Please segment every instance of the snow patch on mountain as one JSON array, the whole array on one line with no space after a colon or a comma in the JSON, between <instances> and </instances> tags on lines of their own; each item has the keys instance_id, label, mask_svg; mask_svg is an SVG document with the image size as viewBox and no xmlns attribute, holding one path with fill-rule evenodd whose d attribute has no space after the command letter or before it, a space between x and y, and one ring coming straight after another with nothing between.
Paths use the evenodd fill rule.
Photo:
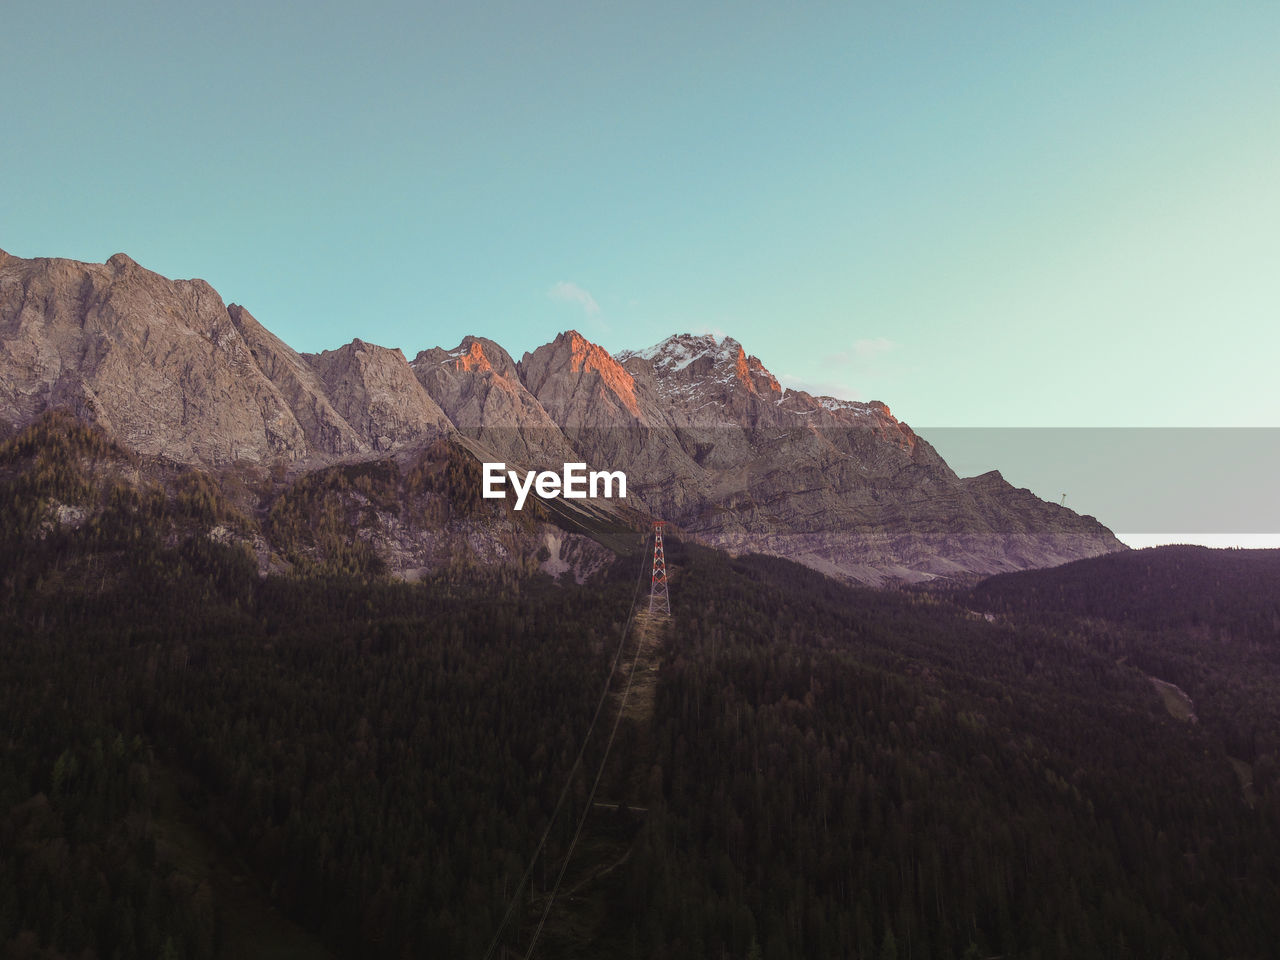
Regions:
<instances>
[{"instance_id":1,"label":"snow patch on mountain","mask_svg":"<svg viewBox=\"0 0 1280 960\"><path fill-rule=\"evenodd\" d=\"M867 403L856 401L843 400L828 396L822 396L815 399L823 408L829 411L851 410L863 414L870 414L870 409Z\"/></svg>"},{"instance_id":2,"label":"snow patch on mountain","mask_svg":"<svg viewBox=\"0 0 1280 960\"><path fill-rule=\"evenodd\" d=\"M711 356L716 366L725 361L735 361L742 352L741 343L729 337L718 338L710 334L699 335L676 334L646 349L638 351L622 351L614 357L620 363L634 356L649 361L660 376L680 372L704 356Z\"/></svg>"}]
</instances>

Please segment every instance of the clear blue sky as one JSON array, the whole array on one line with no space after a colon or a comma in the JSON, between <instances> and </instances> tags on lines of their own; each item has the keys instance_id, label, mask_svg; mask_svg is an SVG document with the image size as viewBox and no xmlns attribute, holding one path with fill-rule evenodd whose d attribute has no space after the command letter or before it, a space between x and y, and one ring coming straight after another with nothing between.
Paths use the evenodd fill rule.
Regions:
<instances>
[{"instance_id":1,"label":"clear blue sky","mask_svg":"<svg viewBox=\"0 0 1280 960\"><path fill-rule=\"evenodd\" d=\"M476 332L503 342L516 356L572 326L611 349L646 346L675 331L721 330L734 336L790 384L889 403L898 416L920 426L1280 426L1280 3L1248 3L605 3L84 3L7 3L0 26L0 246L17 255L103 260L118 250L171 277L204 277L300 350L320 350L360 337L413 352Z\"/></svg>"}]
</instances>

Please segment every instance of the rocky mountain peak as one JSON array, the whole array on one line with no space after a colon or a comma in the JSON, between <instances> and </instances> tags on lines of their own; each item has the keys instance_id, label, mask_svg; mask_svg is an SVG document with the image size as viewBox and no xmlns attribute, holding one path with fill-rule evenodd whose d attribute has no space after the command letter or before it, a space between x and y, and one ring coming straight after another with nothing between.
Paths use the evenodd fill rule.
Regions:
<instances>
[{"instance_id":1,"label":"rocky mountain peak","mask_svg":"<svg viewBox=\"0 0 1280 960\"><path fill-rule=\"evenodd\" d=\"M452 358L455 368L468 371L481 370L493 370L492 364L484 352L483 345L477 340L471 339L469 343L464 340L464 351Z\"/></svg>"},{"instance_id":2,"label":"rocky mountain peak","mask_svg":"<svg viewBox=\"0 0 1280 960\"><path fill-rule=\"evenodd\" d=\"M418 382L464 435L481 442L495 460L542 464L573 460L572 452L554 422L521 381L516 364L499 344L484 338L468 336L452 351L437 347L420 352L410 365Z\"/></svg>"},{"instance_id":3,"label":"rocky mountain peak","mask_svg":"<svg viewBox=\"0 0 1280 960\"><path fill-rule=\"evenodd\" d=\"M448 351L438 347L422 351L417 355L411 365L420 378L432 367L442 367L452 373L493 374L505 378L518 379L517 366L505 349L495 342L485 338L466 335L458 346Z\"/></svg>"},{"instance_id":4,"label":"rocky mountain peak","mask_svg":"<svg viewBox=\"0 0 1280 960\"><path fill-rule=\"evenodd\" d=\"M518 367L526 384L530 384L527 367L535 354L544 357L556 356L558 367L565 372L580 374L587 371L612 370L618 364L607 351L588 340L575 330L569 330L561 333L551 342L523 355ZM531 384L529 389L537 389Z\"/></svg>"},{"instance_id":5,"label":"rocky mountain peak","mask_svg":"<svg viewBox=\"0 0 1280 960\"><path fill-rule=\"evenodd\" d=\"M649 362L657 375L663 376L678 372L706 357L711 357L713 362L735 359L743 351L739 342L730 337L719 337L709 334L675 334L646 349L637 351L627 350L621 351L616 358L621 363L635 356Z\"/></svg>"},{"instance_id":6,"label":"rocky mountain peak","mask_svg":"<svg viewBox=\"0 0 1280 960\"><path fill-rule=\"evenodd\" d=\"M564 424L567 408L583 403L593 404L607 397L610 405L622 406L632 417L640 417L635 380L618 361L604 349L589 341L576 331L572 330L560 334L554 341L524 355L518 367L523 381L528 389L543 405L557 422Z\"/></svg>"},{"instance_id":7,"label":"rocky mountain peak","mask_svg":"<svg viewBox=\"0 0 1280 960\"><path fill-rule=\"evenodd\" d=\"M0 418L23 424L47 409L71 409L81 418L98 423L136 452L182 462L221 464L236 461L305 460L313 451L304 427L257 363L252 349L223 300L203 281L171 280L144 269L121 253L102 265L55 258L27 259L8 257L0 265Z\"/></svg>"},{"instance_id":8,"label":"rocky mountain peak","mask_svg":"<svg viewBox=\"0 0 1280 960\"><path fill-rule=\"evenodd\" d=\"M357 338L345 346L316 355L307 355L306 359L320 375L326 393L337 410L375 451L388 451L423 443L450 427L449 419L420 383L400 350L373 345Z\"/></svg>"},{"instance_id":9,"label":"rocky mountain peak","mask_svg":"<svg viewBox=\"0 0 1280 960\"><path fill-rule=\"evenodd\" d=\"M767 397L780 398L783 391L778 381L756 356L747 356L739 345L738 355L735 361L735 372L740 380L754 392Z\"/></svg>"},{"instance_id":10,"label":"rocky mountain peak","mask_svg":"<svg viewBox=\"0 0 1280 960\"><path fill-rule=\"evenodd\" d=\"M124 253L120 252L113 255L106 261L106 265L112 268L118 274L126 271L130 269L142 269L137 262Z\"/></svg>"},{"instance_id":11,"label":"rocky mountain peak","mask_svg":"<svg viewBox=\"0 0 1280 960\"><path fill-rule=\"evenodd\" d=\"M620 352L616 359L626 367L651 370L660 396L670 399L711 388L721 391L740 388L753 395L774 400L781 399L783 392L780 384L757 357L748 355L738 340L728 336L676 334L645 350Z\"/></svg>"},{"instance_id":12,"label":"rocky mountain peak","mask_svg":"<svg viewBox=\"0 0 1280 960\"><path fill-rule=\"evenodd\" d=\"M562 350L567 349L570 362L569 369L573 372L580 372L590 369L601 371L611 371L618 366L613 357L601 347L588 340L575 330L569 330L558 335L551 345Z\"/></svg>"}]
</instances>

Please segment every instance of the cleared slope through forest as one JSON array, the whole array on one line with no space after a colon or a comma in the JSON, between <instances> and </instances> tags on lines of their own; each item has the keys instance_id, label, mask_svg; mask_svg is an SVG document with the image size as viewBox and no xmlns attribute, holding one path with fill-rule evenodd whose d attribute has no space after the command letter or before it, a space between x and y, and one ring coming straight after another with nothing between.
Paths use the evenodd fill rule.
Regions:
<instances>
[{"instance_id":1,"label":"cleared slope through forest","mask_svg":"<svg viewBox=\"0 0 1280 960\"><path fill-rule=\"evenodd\" d=\"M543 889L531 897L525 930L535 929L548 901L556 872L563 868L565 875L533 955L562 958L598 957L599 944L617 933L616 912L627 901L620 867L627 863L646 816L650 797L661 794L661 773L655 782L653 727L655 698L661 657L674 628L672 621L642 613L637 614L633 628L634 647L628 651L611 699L619 731L601 778L600 788L585 819L583 832L567 866L554 858L546 865ZM526 943L524 931L519 942Z\"/></svg>"}]
</instances>

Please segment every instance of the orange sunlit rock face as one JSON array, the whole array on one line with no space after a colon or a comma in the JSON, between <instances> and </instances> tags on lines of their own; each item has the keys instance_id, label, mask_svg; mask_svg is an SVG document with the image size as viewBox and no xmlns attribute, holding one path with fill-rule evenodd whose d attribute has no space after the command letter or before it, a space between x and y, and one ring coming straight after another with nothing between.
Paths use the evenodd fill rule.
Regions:
<instances>
[{"instance_id":1,"label":"orange sunlit rock face","mask_svg":"<svg viewBox=\"0 0 1280 960\"><path fill-rule=\"evenodd\" d=\"M569 331L564 335L568 340L570 348L569 369L576 373L596 373L604 384L632 414L639 415L636 399L634 379L606 350L582 337L577 331Z\"/></svg>"},{"instance_id":2,"label":"orange sunlit rock face","mask_svg":"<svg viewBox=\"0 0 1280 960\"><path fill-rule=\"evenodd\" d=\"M781 394L781 388L779 383L758 358L746 354L743 348L739 345L737 355L735 370L738 378L754 392L759 394L761 383L771 392Z\"/></svg>"},{"instance_id":3,"label":"orange sunlit rock face","mask_svg":"<svg viewBox=\"0 0 1280 960\"><path fill-rule=\"evenodd\" d=\"M482 345L477 341L472 341L469 350L457 356L454 361L455 369L471 372L473 371L480 372L492 370L492 366L483 349Z\"/></svg>"}]
</instances>

